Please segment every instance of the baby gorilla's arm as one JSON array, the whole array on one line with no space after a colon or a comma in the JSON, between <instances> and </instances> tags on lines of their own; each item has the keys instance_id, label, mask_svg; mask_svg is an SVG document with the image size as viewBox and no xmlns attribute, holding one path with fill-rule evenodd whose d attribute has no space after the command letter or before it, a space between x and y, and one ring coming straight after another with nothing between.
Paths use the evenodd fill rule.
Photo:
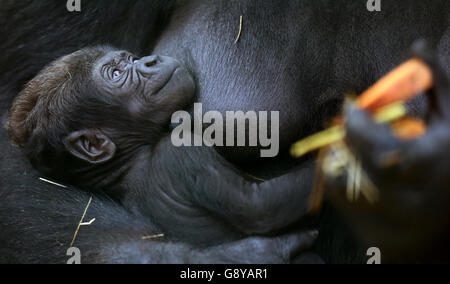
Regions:
<instances>
[{"instance_id":1,"label":"baby gorilla's arm","mask_svg":"<svg viewBox=\"0 0 450 284\"><path fill-rule=\"evenodd\" d=\"M246 180L240 172L216 152L213 148L201 147L183 147L179 148L173 147L168 140L160 160L171 161L170 166L166 164L168 173L172 180L183 178L182 184L177 182L176 190L189 201L197 206L205 209L226 220L240 231L248 235L266 234L288 226L307 214L307 206L314 170L313 161L300 169L275 179L260 184Z\"/></svg>"},{"instance_id":2,"label":"baby gorilla's arm","mask_svg":"<svg viewBox=\"0 0 450 284\"><path fill-rule=\"evenodd\" d=\"M249 235L262 234L266 234L284 228L298 220L307 214L307 208L314 169L312 164L283 176L259 184L245 180L242 176L235 174L233 175L231 170L226 173L227 167L220 167L220 162L210 168L205 169L203 179L199 181L202 185L193 188L192 195L195 201L206 208L214 211L235 226L241 231ZM220 179L223 175L226 179Z\"/></svg>"}]
</instances>

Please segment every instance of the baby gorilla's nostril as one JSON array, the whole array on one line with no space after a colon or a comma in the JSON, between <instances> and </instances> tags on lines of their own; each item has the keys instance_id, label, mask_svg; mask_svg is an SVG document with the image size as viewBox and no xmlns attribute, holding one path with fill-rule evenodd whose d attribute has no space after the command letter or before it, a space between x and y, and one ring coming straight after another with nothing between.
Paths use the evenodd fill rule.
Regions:
<instances>
[{"instance_id":1,"label":"baby gorilla's nostril","mask_svg":"<svg viewBox=\"0 0 450 284\"><path fill-rule=\"evenodd\" d=\"M146 67L151 67L157 64L157 60L156 58L150 61L147 61L145 64Z\"/></svg>"},{"instance_id":2,"label":"baby gorilla's nostril","mask_svg":"<svg viewBox=\"0 0 450 284\"><path fill-rule=\"evenodd\" d=\"M159 57L157 56L147 56L149 57L144 57L139 60L136 66L138 71L144 74L148 74L156 72L156 68L159 63L161 63L161 61Z\"/></svg>"}]
</instances>

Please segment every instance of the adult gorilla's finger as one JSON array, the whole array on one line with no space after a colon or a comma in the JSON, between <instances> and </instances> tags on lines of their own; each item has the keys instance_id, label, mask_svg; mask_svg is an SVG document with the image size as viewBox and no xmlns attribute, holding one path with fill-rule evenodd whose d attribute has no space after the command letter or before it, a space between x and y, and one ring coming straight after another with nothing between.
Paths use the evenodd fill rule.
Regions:
<instances>
[{"instance_id":1,"label":"adult gorilla's finger","mask_svg":"<svg viewBox=\"0 0 450 284\"><path fill-rule=\"evenodd\" d=\"M390 153L399 148L401 142L396 138L387 124L381 124L375 123L369 115L364 111L353 108L348 113L346 127L347 132L346 139L347 144L358 157L362 159L364 165L375 169L379 167L383 164L387 154Z\"/></svg>"},{"instance_id":2,"label":"adult gorilla's finger","mask_svg":"<svg viewBox=\"0 0 450 284\"><path fill-rule=\"evenodd\" d=\"M325 264L324 260L318 255L312 252L307 252L305 253L304 253L295 258L292 262L292 264Z\"/></svg>"},{"instance_id":3,"label":"adult gorilla's finger","mask_svg":"<svg viewBox=\"0 0 450 284\"><path fill-rule=\"evenodd\" d=\"M293 259L302 253L306 251L311 250L318 236L318 230L309 230L311 231L296 232L280 238L279 240L282 252L284 257L288 259Z\"/></svg>"},{"instance_id":4,"label":"adult gorilla's finger","mask_svg":"<svg viewBox=\"0 0 450 284\"><path fill-rule=\"evenodd\" d=\"M430 104L429 122L432 124L443 119L450 120L450 87L448 75L440 63L436 52L432 49L429 46L423 39L414 43L411 49L414 56L424 61L432 69L434 86L428 93Z\"/></svg>"}]
</instances>

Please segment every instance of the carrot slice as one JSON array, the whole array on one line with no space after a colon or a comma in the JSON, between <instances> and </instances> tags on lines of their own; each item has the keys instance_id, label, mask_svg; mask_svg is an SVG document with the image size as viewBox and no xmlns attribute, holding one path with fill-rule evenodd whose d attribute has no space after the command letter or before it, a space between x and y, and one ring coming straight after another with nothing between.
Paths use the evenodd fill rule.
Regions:
<instances>
[{"instance_id":1,"label":"carrot slice","mask_svg":"<svg viewBox=\"0 0 450 284\"><path fill-rule=\"evenodd\" d=\"M360 108L373 113L381 107L400 101L407 101L432 87L433 83L433 76L432 71L421 59L413 58L404 63L389 73L381 79L374 85L362 94L357 100L356 105Z\"/></svg>"},{"instance_id":2,"label":"carrot slice","mask_svg":"<svg viewBox=\"0 0 450 284\"><path fill-rule=\"evenodd\" d=\"M391 124L393 131L398 138L402 140L410 140L415 139L424 135L426 131L426 127L425 123L421 120L413 117L404 117L396 121Z\"/></svg>"}]
</instances>

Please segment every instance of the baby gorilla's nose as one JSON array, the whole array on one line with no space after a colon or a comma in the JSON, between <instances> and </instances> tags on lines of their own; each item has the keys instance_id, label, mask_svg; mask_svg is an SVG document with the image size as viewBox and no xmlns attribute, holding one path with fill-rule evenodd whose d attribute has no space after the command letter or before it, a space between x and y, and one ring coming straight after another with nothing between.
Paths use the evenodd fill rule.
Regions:
<instances>
[{"instance_id":1,"label":"baby gorilla's nose","mask_svg":"<svg viewBox=\"0 0 450 284\"><path fill-rule=\"evenodd\" d=\"M149 56L141 58L137 63L137 67L138 71L144 74L154 73L156 65L161 61L159 56L155 55L151 56Z\"/></svg>"}]
</instances>

